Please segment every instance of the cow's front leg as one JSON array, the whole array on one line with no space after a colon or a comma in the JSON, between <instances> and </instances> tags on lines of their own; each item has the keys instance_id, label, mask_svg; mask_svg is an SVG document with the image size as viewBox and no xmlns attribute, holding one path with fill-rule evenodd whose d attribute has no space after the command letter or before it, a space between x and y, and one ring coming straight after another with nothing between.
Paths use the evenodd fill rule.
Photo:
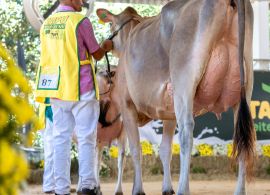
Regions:
<instances>
[{"instance_id":1,"label":"cow's front leg","mask_svg":"<svg viewBox=\"0 0 270 195\"><path fill-rule=\"evenodd\" d=\"M192 94L194 93L190 92L185 93L182 91L175 91L176 95L174 98L175 111L179 130L180 153L180 176L178 186L177 194L180 195L188 195L190 194L189 183L189 175L190 167L191 155L193 144L193 136L194 124L193 111L192 113L193 107L193 99Z\"/></svg>"},{"instance_id":2,"label":"cow's front leg","mask_svg":"<svg viewBox=\"0 0 270 195\"><path fill-rule=\"evenodd\" d=\"M135 106L129 102L127 106L127 104L121 107L121 111L123 118L123 123L126 130L127 135L129 143L130 150L132 157L135 173L133 186L132 195L145 195L142 184L142 179L141 158L141 149L140 142L139 133L137 125L137 114Z\"/></svg>"},{"instance_id":3,"label":"cow's front leg","mask_svg":"<svg viewBox=\"0 0 270 195\"><path fill-rule=\"evenodd\" d=\"M172 143L175 130L176 122L174 121L163 121L163 130L162 141L160 147L159 153L161 161L162 161L164 176L163 175L162 194L165 195L170 195L175 194L174 189L173 191L171 176L170 168L170 164L172 156Z\"/></svg>"},{"instance_id":4,"label":"cow's front leg","mask_svg":"<svg viewBox=\"0 0 270 195\"><path fill-rule=\"evenodd\" d=\"M126 140L126 134L124 129L122 126L121 134L119 138L118 139L118 170L118 174L117 183L115 191L115 195L123 195L122 188L122 180L124 165L125 156Z\"/></svg>"}]
</instances>

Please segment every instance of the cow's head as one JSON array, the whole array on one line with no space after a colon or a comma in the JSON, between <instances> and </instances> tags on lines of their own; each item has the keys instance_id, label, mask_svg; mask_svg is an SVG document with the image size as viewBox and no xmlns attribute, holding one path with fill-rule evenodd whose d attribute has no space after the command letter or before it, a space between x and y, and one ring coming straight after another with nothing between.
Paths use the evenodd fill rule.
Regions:
<instances>
[{"instance_id":1,"label":"cow's head","mask_svg":"<svg viewBox=\"0 0 270 195\"><path fill-rule=\"evenodd\" d=\"M110 101L112 97L111 96L111 92L113 91L115 83L115 75L117 66L111 66L111 71L109 74L106 70L102 70L97 73L97 79L99 88L100 98L101 100Z\"/></svg>"},{"instance_id":2,"label":"cow's head","mask_svg":"<svg viewBox=\"0 0 270 195\"><path fill-rule=\"evenodd\" d=\"M111 66L111 71L109 74L106 70L102 70L97 73L97 79L99 88L100 100L100 111L99 122L100 128L110 126L110 125L107 121L116 116L117 114L114 113L120 113L115 105L116 99L117 97L113 95L113 91L115 86L115 80L116 66Z\"/></svg>"},{"instance_id":3,"label":"cow's head","mask_svg":"<svg viewBox=\"0 0 270 195\"><path fill-rule=\"evenodd\" d=\"M114 45L113 54L119 57L120 53L123 51L125 44L126 41L132 28L133 28L139 23L142 18L132 7L127 7L124 11L117 15L112 14L112 13L105 9L97 9L96 13L100 20L106 23L110 23L111 25L111 32L116 35L112 38Z\"/></svg>"}]
</instances>

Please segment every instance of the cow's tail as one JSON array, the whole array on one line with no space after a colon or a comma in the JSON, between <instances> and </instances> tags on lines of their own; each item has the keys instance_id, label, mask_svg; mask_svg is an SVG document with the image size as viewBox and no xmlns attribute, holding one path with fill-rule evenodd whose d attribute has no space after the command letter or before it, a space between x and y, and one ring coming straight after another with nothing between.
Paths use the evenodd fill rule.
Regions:
<instances>
[{"instance_id":1,"label":"cow's tail","mask_svg":"<svg viewBox=\"0 0 270 195\"><path fill-rule=\"evenodd\" d=\"M235 125L235 129L233 141L233 147L232 156L235 161L243 160L245 165L246 173L248 181L252 178L253 172L254 163L256 155L255 145L256 135L254 128L253 122L250 111L249 106L247 103L246 97L244 67L244 52L245 30L245 0L237 0L238 17L239 49L239 61L240 69L241 91L241 97Z\"/></svg>"}]
</instances>

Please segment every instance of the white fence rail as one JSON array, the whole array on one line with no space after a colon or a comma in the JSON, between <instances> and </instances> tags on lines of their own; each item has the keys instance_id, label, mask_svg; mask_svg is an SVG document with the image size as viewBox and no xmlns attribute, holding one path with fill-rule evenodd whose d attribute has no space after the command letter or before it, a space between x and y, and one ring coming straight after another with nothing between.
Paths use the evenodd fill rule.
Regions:
<instances>
[{"instance_id":1,"label":"white fence rail","mask_svg":"<svg viewBox=\"0 0 270 195\"><path fill-rule=\"evenodd\" d=\"M270 59L253 59L253 64L254 70L261 70L270 71Z\"/></svg>"}]
</instances>

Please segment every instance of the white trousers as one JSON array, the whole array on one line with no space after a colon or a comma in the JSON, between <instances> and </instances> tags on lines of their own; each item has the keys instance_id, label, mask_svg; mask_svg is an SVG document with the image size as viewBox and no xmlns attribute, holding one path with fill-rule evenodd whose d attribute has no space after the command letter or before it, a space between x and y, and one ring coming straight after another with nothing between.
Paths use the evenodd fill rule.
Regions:
<instances>
[{"instance_id":1,"label":"white trousers","mask_svg":"<svg viewBox=\"0 0 270 195\"><path fill-rule=\"evenodd\" d=\"M43 191L45 192L54 190L55 186L54 177L53 158L54 149L53 146L53 124L47 117L46 120L46 126L43 133L44 152L44 165L43 184Z\"/></svg>"},{"instance_id":2,"label":"white trousers","mask_svg":"<svg viewBox=\"0 0 270 195\"><path fill-rule=\"evenodd\" d=\"M99 114L99 102L95 98L95 93L92 91L81 96L81 100L77 102L57 100L58 99L51 99L51 103L53 114L53 136L54 156L53 154L54 166L55 192L58 194L68 194L70 191L70 151L71 147L72 133L75 127L77 136L78 146L79 174L79 184L78 189L87 188L92 189L97 186L95 160L96 162L96 145L97 125Z\"/></svg>"}]
</instances>

